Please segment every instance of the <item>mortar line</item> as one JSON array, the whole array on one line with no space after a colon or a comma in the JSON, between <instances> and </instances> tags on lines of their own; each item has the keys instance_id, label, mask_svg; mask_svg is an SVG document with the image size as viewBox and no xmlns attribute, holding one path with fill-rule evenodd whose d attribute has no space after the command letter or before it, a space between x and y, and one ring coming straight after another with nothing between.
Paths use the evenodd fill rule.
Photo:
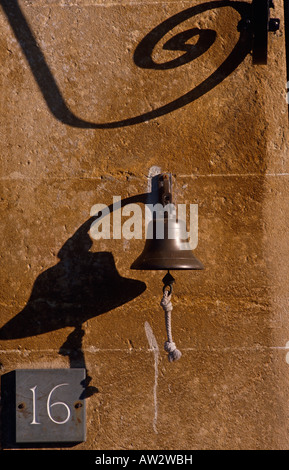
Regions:
<instances>
[{"instance_id":1,"label":"mortar line","mask_svg":"<svg viewBox=\"0 0 289 470\"><path fill-rule=\"evenodd\" d=\"M54 8L61 8L80 7L78 8L85 7L91 7L89 6L98 7L103 7L126 6L135 6L158 5L163 5L167 6L173 4L173 5L192 4L191 0L182 0L181 2L177 1L172 1L168 2L164 0L156 1L132 2L123 2L97 3L89 2L83 3L83 2L67 4L69 3L53 3L45 5L40 3L28 4L24 4L25 8Z\"/></svg>"},{"instance_id":2,"label":"mortar line","mask_svg":"<svg viewBox=\"0 0 289 470\"><path fill-rule=\"evenodd\" d=\"M178 175L178 178L194 178L196 179L200 177L274 177L285 176L289 176L289 173L246 173L242 174L234 173L229 173L227 174L195 174L197 175L192 174L186 175L181 175L183 174Z\"/></svg>"},{"instance_id":3,"label":"mortar line","mask_svg":"<svg viewBox=\"0 0 289 470\"><path fill-rule=\"evenodd\" d=\"M265 174L257 173L236 174L197 174L185 175L181 174L176 178L189 178L193 179L204 178L208 177L209 178L235 178L258 177L276 177L289 176L289 173L263 173ZM22 176L1 176L0 180L4 181L9 180L37 181L50 180L50 179L62 181L73 180L84 180L82 181L91 180L96 180L100 181L105 182L106 180L99 176L89 176L79 177L75 176L69 177L70 176L60 177L53 176L44 178L38 178ZM122 176L113 176L115 180L125 178ZM142 179L141 177L133 176L130 178L137 179ZM112 176L108 174L106 176Z\"/></svg>"},{"instance_id":4,"label":"mortar line","mask_svg":"<svg viewBox=\"0 0 289 470\"><path fill-rule=\"evenodd\" d=\"M273 350L278 350L289 351L289 346L263 346L259 345L261 346L235 347L215 348L211 347L205 348L196 348L190 347L186 348L182 348L182 351L187 352L215 352L248 351ZM85 353L112 352L120 352L127 353L131 354L132 352L151 353L151 352L156 353L155 348L135 348L131 349L117 348L98 348L94 347L92 348L84 348L81 350ZM35 353L55 353L56 349L34 349L30 350L24 349L23 350L15 349L0 350L0 354L5 354L16 353L20 354L27 355ZM67 353L73 352L74 350L68 351L67 349Z\"/></svg>"}]
</instances>

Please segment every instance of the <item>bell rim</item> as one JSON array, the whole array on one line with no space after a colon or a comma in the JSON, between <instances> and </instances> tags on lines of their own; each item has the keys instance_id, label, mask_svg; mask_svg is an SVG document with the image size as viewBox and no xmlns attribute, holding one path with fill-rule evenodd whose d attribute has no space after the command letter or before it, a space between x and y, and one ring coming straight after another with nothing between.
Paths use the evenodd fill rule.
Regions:
<instances>
[{"instance_id":1,"label":"bell rim","mask_svg":"<svg viewBox=\"0 0 289 470\"><path fill-rule=\"evenodd\" d=\"M183 266L174 266L168 262L173 260L169 258L154 258L153 263L152 260L143 261L138 264L137 260L131 265L130 269L135 270L159 270L157 271L165 270L163 271L171 270L169 271L178 270L176 271L185 270L204 270L205 268L203 264L198 260L197 261L196 266L187 266L185 262ZM183 258L179 258L180 262ZM165 265L167 261L167 266ZM157 262L159 259L159 263Z\"/></svg>"}]
</instances>

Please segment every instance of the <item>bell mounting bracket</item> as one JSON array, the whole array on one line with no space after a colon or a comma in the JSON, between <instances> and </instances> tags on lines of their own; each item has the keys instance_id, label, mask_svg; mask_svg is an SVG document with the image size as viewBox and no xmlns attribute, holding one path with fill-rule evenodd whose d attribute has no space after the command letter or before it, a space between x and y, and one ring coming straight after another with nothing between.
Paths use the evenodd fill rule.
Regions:
<instances>
[{"instance_id":1,"label":"bell mounting bracket","mask_svg":"<svg viewBox=\"0 0 289 470\"><path fill-rule=\"evenodd\" d=\"M274 6L273 0L253 0L251 5L252 9L251 18L246 18L240 21L238 30L243 31L249 31L252 35L252 55L253 65L266 65L268 57L268 36L269 32L275 32L279 30L280 26L280 19L276 18L271 18L270 13Z\"/></svg>"},{"instance_id":2,"label":"bell mounting bracket","mask_svg":"<svg viewBox=\"0 0 289 470\"><path fill-rule=\"evenodd\" d=\"M172 203L172 177L171 173L164 173L160 175L159 176L158 182L159 198L159 202L164 206L165 206Z\"/></svg>"},{"instance_id":3,"label":"bell mounting bracket","mask_svg":"<svg viewBox=\"0 0 289 470\"><path fill-rule=\"evenodd\" d=\"M253 64L260 65L267 65L268 47L268 33L277 31L280 26L280 20L276 18L270 18L270 9L274 8L273 0L253 0L252 5L253 38Z\"/></svg>"}]
</instances>

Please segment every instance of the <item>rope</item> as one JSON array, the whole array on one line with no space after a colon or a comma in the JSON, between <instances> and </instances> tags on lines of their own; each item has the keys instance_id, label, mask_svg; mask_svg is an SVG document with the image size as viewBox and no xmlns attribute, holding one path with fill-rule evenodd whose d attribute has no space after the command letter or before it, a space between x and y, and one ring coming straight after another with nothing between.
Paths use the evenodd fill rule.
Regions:
<instances>
[{"instance_id":1,"label":"rope","mask_svg":"<svg viewBox=\"0 0 289 470\"><path fill-rule=\"evenodd\" d=\"M165 289L164 290L163 297L160 304L165 312L165 320L168 340L165 342L164 347L165 351L168 352L168 358L170 362L178 360L183 354L176 348L176 344L174 343L172 338L171 323L171 314L173 307L171 301L171 290L170 293Z\"/></svg>"}]
</instances>

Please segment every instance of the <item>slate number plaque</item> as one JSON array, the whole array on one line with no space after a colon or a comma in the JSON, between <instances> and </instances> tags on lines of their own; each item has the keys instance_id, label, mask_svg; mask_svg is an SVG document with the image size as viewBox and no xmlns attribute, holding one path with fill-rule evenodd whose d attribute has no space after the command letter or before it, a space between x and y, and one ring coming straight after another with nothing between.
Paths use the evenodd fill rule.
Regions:
<instances>
[{"instance_id":1,"label":"slate number plaque","mask_svg":"<svg viewBox=\"0 0 289 470\"><path fill-rule=\"evenodd\" d=\"M61 442L84 442L86 437L85 427L86 413L84 395L85 369L62 369L28 370L24 369L15 371L16 407L16 443L35 443L44 442L48 443Z\"/></svg>"}]
</instances>

